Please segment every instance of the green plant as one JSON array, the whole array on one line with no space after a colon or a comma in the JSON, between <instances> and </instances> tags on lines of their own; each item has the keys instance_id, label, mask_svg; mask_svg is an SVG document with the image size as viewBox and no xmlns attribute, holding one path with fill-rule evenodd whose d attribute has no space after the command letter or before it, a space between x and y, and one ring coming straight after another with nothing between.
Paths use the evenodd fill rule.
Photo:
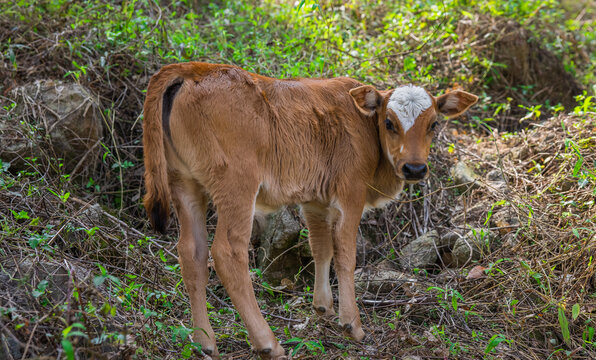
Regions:
<instances>
[{"instance_id":1,"label":"green plant","mask_svg":"<svg viewBox=\"0 0 596 360\"><path fill-rule=\"evenodd\" d=\"M320 356L325 354L326 352L324 347L320 340L305 340L301 338L295 337L284 341L283 344L287 344L293 346L293 349L291 353L292 356L296 356L301 349L304 348L308 351L309 355L314 356Z\"/></svg>"}]
</instances>

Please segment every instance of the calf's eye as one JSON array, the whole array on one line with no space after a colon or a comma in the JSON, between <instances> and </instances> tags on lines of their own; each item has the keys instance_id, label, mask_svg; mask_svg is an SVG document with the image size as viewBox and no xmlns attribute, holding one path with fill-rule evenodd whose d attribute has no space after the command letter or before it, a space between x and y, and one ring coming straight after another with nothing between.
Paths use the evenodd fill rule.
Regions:
<instances>
[{"instance_id":1,"label":"calf's eye","mask_svg":"<svg viewBox=\"0 0 596 360\"><path fill-rule=\"evenodd\" d=\"M388 117L385 121L385 123L387 130L394 131L394 126L390 119Z\"/></svg>"},{"instance_id":2,"label":"calf's eye","mask_svg":"<svg viewBox=\"0 0 596 360\"><path fill-rule=\"evenodd\" d=\"M438 124L439 124L438 121L436 121L432 123L430 128L432 132L433 131L434 131Z\"/></svg>"}]
</instances>

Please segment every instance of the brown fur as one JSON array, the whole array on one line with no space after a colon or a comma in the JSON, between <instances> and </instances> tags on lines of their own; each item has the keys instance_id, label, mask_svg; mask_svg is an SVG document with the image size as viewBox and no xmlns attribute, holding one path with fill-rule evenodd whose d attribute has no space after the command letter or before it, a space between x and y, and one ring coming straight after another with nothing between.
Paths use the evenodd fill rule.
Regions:
<instances>
[{"instance_id":1,"label":"brown fur","mask_svg":"<svg viewBox=\"0 0 596 360\"><path fill-rule=\"evenodd\" d=\"M248 271L248 244L255 210L271 211L283 204L300 203L309 228L316 273L313 305L319 314L334 315L333 300L329 283L329 266L333 258L339 285L339 319L347 333L358 341L364 337L354 292L355 241L359 223L364 207L381 206L388 199L382 194L397 195L406 181L401 169L405 163L426 163L432 137L430 126L439 112L456 116L477 101L475 95L456 91L433 100L433 106L421 114L405 136L394 113L386 110L391 91L381 92L350 78L278 80L250 73L234 66L199 63L185 63L165 66L150 81L144 109L144 138L147 194L145 198L145 206L154 225L166 224L171 195L181 228L178 247L184 282L190 295L194 326L200 328L193 335L206 352L217 355L213 330L209 323L205 306L208 249L205 216L208 199L212 199L218 213L218 224L211 249L217 273L246 325L251 341L264 358L282 358L284 352L260 313ZM169 126L171 136L164 135L162 120L162 104L166 90L179 81L183 83L172 101ZM388 117L395 126L394 131L387 130L385 122ZM388 153L393 158L395 168L388 159Z\"/></svg>"}]
</instances>

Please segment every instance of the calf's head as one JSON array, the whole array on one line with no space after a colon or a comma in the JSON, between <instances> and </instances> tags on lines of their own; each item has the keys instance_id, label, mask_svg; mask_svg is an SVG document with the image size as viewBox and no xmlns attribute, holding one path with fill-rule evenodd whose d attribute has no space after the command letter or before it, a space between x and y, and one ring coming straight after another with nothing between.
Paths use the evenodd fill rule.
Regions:
<instances>
[{"instance_id":1,"label":"calf's head","mask_svg":"<svg viewBox=\"0 0 596 360\"><path fill-rule=\"evenodd\" d=\"M455 117L463 113L471 106L477 102L478 97L464 91L456 90L437 97L432 96L422 88L410 85L403 86L393 90L379 92L372 86L367 85L349 90L357 109L367 116L376 116L378 123L380 144L385 155L395 169L397 177L405 181L411 183L419 182L428 176L427 160L433 136L439 120L438 115L442 114L448 117Z\"/></svg>"}]
</instances>

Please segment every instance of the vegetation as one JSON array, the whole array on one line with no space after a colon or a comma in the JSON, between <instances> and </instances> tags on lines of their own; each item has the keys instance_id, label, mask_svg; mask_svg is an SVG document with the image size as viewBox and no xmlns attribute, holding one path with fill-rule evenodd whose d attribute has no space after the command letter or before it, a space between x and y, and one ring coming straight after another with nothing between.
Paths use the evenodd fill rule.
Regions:
<instances>
[{"instance_id":1,"label":"vegetation","mask_svg":"<svg viewBox=\"0 0 596 360\"><path fill-rule=\"evenodd\" d=\"M0 123L18 125L18 132L42 151L27 158L19 166L0 157L0 353L67 358L189 358L200 348L190 340L190 309L177 262L175 223L166 238L150 232L140 200L142 192L141 110L149 77L163 64L194 60L236 64L251 71L274 77L317 77L350 76L383 89L413 81L436 94L460 87L480 95L482 101L465 117L444 125L431 153L433 174L425 186L412 186L403 194L406 199L363 219L362 232L370 235L372 248L358 261L361 267L380 268L382 263L396 264L399 252L411 239L428 230L483 229L477 236L487 243L480 260L452 270L445 263L410 274L417 287L396 280L392 292L382 295L361 291L358 295L368 336L360 345L343 337L338 325L313 318L311 267L305 266L290 286L275 287L261 279L261 269L253 270L258 299L277 336L295 358L399 358L406 356L472 359L595 358L596 255L596 93L596 11L590 1L484 0L320 1L214 1L91 0L83 3L64 0L22 0L0 3ZM55 79L82 84L96 94L105 132L100 144L90 150L82 166L70 167L44 145L51 143L33 104L19 102L13 90L38 79ZM213 271L207 300L221 353L228 357L246 358L247 333ZM468 161L481 176L495 169L506 182L505 187L486 181L477 189L455 190L448 169L455 161ZM497 240L491 242L483 231L492 231ZM211 215L208 228L212 231L217 220ZM0 137L6 136L7 126L0 126Z\"/></svg>"}]
</instances>

